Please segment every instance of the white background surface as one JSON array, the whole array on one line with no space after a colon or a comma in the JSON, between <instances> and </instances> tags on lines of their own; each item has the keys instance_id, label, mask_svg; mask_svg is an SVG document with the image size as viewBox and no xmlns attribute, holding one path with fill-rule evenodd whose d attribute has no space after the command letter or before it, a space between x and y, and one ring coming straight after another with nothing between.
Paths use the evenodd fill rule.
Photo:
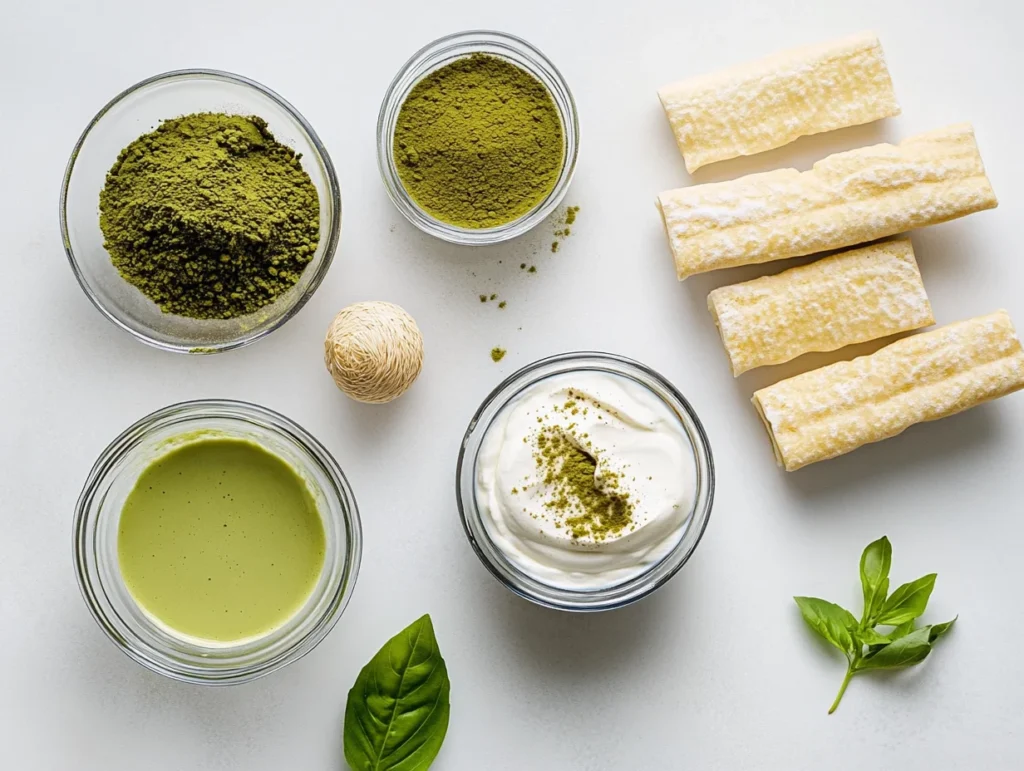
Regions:
<instances>
[{"instance_id":1,"label":"white background surface","mask_svg":"<svg viewBox=\"0 0 1024 771\"><path fill-rule=\"evenodd\" d=\"M713 273L677 284L652 197L689 181L654 92L663 83L796 45L874 28L885 48L904 116L878 125L814 137L765 155L702 169L698 182L791 164L803 169L828 153L972 120L1001 208L914 234L918 258L940 324L1004 308L1024 327L1020 231L1023 190L1020 3L878 0L852 2L637 0L622 3L336 2L36 2L11 0L0 18L0 249L4 292L0 310L0 401L6 409L0 447L0 769L325 771L343 768L341 730L344 698L359 669L386 639L423 612L431 612L452 679L452 721L437 771L663 769L1019 768L1024 690L1020 549L1024 531L1018 479L1024 466L1024 394L1015 396L795 474L781 473L748 399L754 388L835 357L818 357L733 380L704 302L708 289L774 269ZM126 425L169 402L200 397L246 398L283 412L314 431L346 469L362 510L366 549L355 597L333 634L302 662L249 686L209 690L166 681L129 661L100 633L79 596L70 561L74 499L96 455ZM69 271L56 227L58 188L68 153L88 119L116 92L155 72L190 66L224 68L257 79L283 94L311 120L333 156L343 187L344 225L339 253L323 287L295 320L250 349L213 357L184 357L151 350L111 326L88 303ZM715 449L719 488L710 526L691 563L655 597L619 612L584 617L548 612L517 599L489 577L464 540L453 497L457 445L473 410L499 379L540 356L578 348L601 348L643 360L673 380L696 405ZM556 256L548 252L552 225L503 247L470 251L428 239L403 221L384 195L374 159L374 122L386 85L409 55L438 35L473 27L494 27L525 36L555 60L574 90L582 120L582 156L567 202L582 206L578 227ZM843 675L842 659L817 643L799 619L791 594L820 595L861 611L856 562L863 545L885 533L894 541L894 583L938 571L928 622L960 615L960 623L924 665L898 675L857 677L835 716L825 714ZM362 298L394 300L415 315L426 337L427 364L414 390L390 407L358 406L338 393L321 364L321 337L336 310ZM482 292L499 292L508 309L477 301ZM497 366L487 354L497 344L510 352Z\"/></svg>"}]
</instances>

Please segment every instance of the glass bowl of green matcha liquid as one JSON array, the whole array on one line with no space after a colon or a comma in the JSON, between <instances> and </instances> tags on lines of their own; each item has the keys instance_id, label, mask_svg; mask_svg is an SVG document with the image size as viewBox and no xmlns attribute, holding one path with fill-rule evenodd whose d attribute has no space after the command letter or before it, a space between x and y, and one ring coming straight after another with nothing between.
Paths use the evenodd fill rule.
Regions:
<instances>
[{"instance_id":1,"label":"glass bowl of green matcha liquid","mask_svg":"<svg viewBox=\"0 0 1024 771\"><path fill-rule=\"evenodd\" d=\"M249 682L301 658L325 638L345 609L355 585L361 554L361 529L355 499L341 469L323 446L297 424L267 409L243 402L206 400L172 405L141 419L113 441L95 463L78 502L74 526L74 557L79 584L89 609L105 633L128 656L153 671L184 682L216 685Z\"/></svg>"},{"instance_id":2,"label":"glass bowl of green matcha liquid","mask_svg":"<svg viewBox=\"0 0 1024 771\"><path fill-rule=\"evenodd\" d=\"M60 196L60 224L65 250L76 277L89 300L110 321L149 345L175 352L204 354L231 350L257 341L293 318L315 292L331 265L341 232L341 192L330 157L313 128L292 105L274 91L243 76L212 70L181 70L153 76L119 93L90 121L74 148L66 169Z\"/></svg>"},{"instance_id":3,"label":"glass bowl of green matcha liquid","mask_svg":"<svg viewBox=\"0 0 1024 771\"><path fill-rule=\"evenodd\" d=\"M502 32L479 30L450 34L422 48L401 68L387 91L378 117L377 136L378 165L389 197L406 219L428 234L460 245L483 245L503 242L524 234L553 213L568 191L576 166L579 144L579 121L574 99L562 74L544 54L525 40Z\"/></svg>"}]
</instances>

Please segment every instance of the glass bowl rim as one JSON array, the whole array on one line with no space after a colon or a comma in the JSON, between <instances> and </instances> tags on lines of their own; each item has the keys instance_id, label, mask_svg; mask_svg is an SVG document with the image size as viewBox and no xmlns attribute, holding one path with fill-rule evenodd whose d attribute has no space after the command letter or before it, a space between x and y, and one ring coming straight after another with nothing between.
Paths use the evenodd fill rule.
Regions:
<instances>
[{"instance_id":1,"label":"glass bowl rim","mask_svg":"<svg viewBox=\"0 0 1024 771\"><path fill-rule=\"evenodd\" d=\"M228 399L200 399L173 403L153 411L133 422L105 446L92 465L75 505L72 533L73 563L80 592L94 621L121 652L145 668L174 680L194 684L219 686L245 683L265 676L304 657L323 641L340 619L352 597L360 570L362 554L362 527L357 501L346 476L333 456L315 437L295 421L269 408L250 402ZM126 639L109 616L107 602L98 600L106 594L87 540L100 508L93 505L98 488L107 478L113 465L152 431L169 419L218 418L244 421L252 419L265 429L291 440L311 455L322 468L335 488L346 541L338 584L332 591L333 598L320 615L311 617L312 624L306 633L265 661L257 661L204 675L201 668L174 662Z\"/></svg>"},{"instance_id":2,"label":"glass bowl rim","mask_svg":"<svg viewBox=\"0 0 1024 771\"><path fill-rule=\"evenodd\" d=\"M450 33L425 44L403 63L387 88L378 114L377 127L377 155L378 169L388 196L399 211L409 222L427 234L456 245L471 246L491 245L505 242L524 234L548 217L562 201L574 177L579 155L580 139L580 121L575 99L564 75L540 49L521 37L497 30L479 28ZM512 62L545 84L538 72L538 63L550 72L544 74L551 77L562 92L567 104L567 110L552 96L565 132L566 152L555 185L545 198L529 211L511 222L489 228L472 229L455 226L438 219L421 208L412 198L401 183L391 150L394 135L384 136L389 114L393 112L396 118L402 104L400 100L427 72L417 72L431 53L443 50L456 44L468 46L494 44L510 49L526 57L530 63ZM398 87L410 73L417 73L400 95ZM470 51L456 57L468 56Z\"/></svg>"},{"instance_id":3,"label":"glass bowl rim","mask_svg":"<svg viewBox=\"0 0 1024 771\"><path fill-rule=\"evenodd\" d=\"M144 79L124 89L106 103L90 120L74 145L62 179L59 201L59 219L63 248L79 285L94 307L109 321L142 342L160 350L188 354L213 354L237 349L254 343L281 327L298 313L319 287L332 264L340 238L342 215L340 187L332 160L325 146L312 126L294 106L274 90L248 77L227 71L204 68L187 68L162 72ZM67 206L68 193L76 162L86 141L109 111L129 97L154 85L171 80L200 80L205 79L224 81L257 91L277 105L300 126L325 171L327 191L330 197L333 212L322 261L307 288L273 324L260 325L227 342L200 347L158 340L135 326L119 319L107 308L88 283L72 246L68 227Z\"/></svg>"},{"instance_id":4,"label":"glass bowl rim","mask_svg":"<svg viewBox=\"0 0 1024 771\"><path fill-rule=\"evenodd\" d=\"M543 607L570 612L599 612L621 608L647 597L670 580L690 559L704 536L713 508L716 478L712 449L704 427L692 405L674 384L654 369L636 360L616 354L594 350L579 350L547 356L524 366L501 381L484 399L473 415L461 443L456 468L456 501L464 532L474 552L493 577L518 596ZM696 537L685 553L680 553L686 533L665 557L646 571L623 583L590 592L548 586L537 580L533 581L551 591L550 595L542 596L510 581L483 551L470 527L468 511L478 520L486 536L486 527L475 501L465 502L462 493L463 475L475 471L476 456L495 417L527 388L547 378L581 369L571 368L559 372L541 373L547 366L574 363L597 362L600 369L635 380L632 372L637 372L655 382L675 400L690 423L687 435L693 445L697 479L691 523L698 525ZM674 557L679 561L649 585L616 598L627 587L640 584ZM612 597L584 605L573 604L563 599L574 597L595 597L612 592ZM517 386L516 390L503 398L487 425L481 425L480 420L486 411L500 400L505 391ZM479 430L480 440L473 457L467 457L467 445ZM660 394L654 393L660 400L667 403ZM674 412L677 405L667 404ZM564 600L553 599L557 594ZM500 554L496 546L492 550Z\"/></svg>"}]
</instances>

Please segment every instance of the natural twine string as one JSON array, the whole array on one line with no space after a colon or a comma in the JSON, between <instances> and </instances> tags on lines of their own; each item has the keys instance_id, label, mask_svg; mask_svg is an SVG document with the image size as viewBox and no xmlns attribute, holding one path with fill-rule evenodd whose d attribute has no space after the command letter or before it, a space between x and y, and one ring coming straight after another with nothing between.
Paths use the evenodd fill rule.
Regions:
<instances>
[{"instance_id":1,"label":"natural twine string","mask_svg":"<svg viewBox=\"0 0 1024 771\"><path fill-rule=\"evenodd\" d=\"M386 403L403 394L413 383L421 370L423 355L423 342L421 333L412 317L400 307L391 303L377 301L356 303L341 310L331 323L325 341L325 363L337 386L349 396L359 401L369 403Z\"/></svg>"}]
</instances>

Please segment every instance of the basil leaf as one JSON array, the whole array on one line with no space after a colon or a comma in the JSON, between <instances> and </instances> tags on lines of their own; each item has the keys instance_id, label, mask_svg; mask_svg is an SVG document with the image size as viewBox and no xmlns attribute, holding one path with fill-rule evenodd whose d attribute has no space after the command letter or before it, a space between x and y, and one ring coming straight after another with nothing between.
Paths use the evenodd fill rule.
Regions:
<instances>
[{"instance_id":1,"label":"basil leaf","mask_svg":"<svg viewBox=\"0 0 1024 771\"><path fill-rule=\"evenodd\" d=\"M916 620L912 619L896 627L893 631L889 633L888 637L891 642L909 634L914 631L915 621Z\"/></svg>"},{"instance_id":2,"label":"basil leaf","mask_svg":"<svg viewBox=\"0 0 1024 771\"><path fill-rule=\"evenodd\" d=\"M818 634L847 655L852 655L855 649L855 645L850 631L857 628L858 623L851 613L840 606L818 598L806 597L794 597L804 619Z\"/></svg>"},{"instance_id":3,"label":"basil leaf","mask_svg":"<svg viewBox=\"0 0 1024 771\"><path fill-rule=\"evenodd\" d=\"M860 563L860 574L863 591L864 606L863 619L865 626L874 626L871 622L885 601L888 592L889 582L888 577L891 565L892 551L891 545L888 538L884 536L878 540L868 545L863 552Z\"/></svg>"},{"instance_id":4,"label":"basil leaf","mask_svg":"<svg viewBox=\"0 0 1024 771\"><path fill-rule=\"evenodd\" d=\"M360 673L349 693L344 720L344 752L346 760L354 771L424 771L429 768L440 750L448 727L450 708L450 683L445 663L439 651L430 617L424 615L385 644Z\"/></svg>"},{"instance_id":5,"label":"basil leaf","mask_svg":"<svg viewBox=\"0 0 1024 771\"><path fill-rule=\"evenodd\" d=\"M901 638L914 631L915 620L910 620L896 627L889 633L883 634L874 629L859 630L855 633L855 637L865 644L872 646L884 645Z\"/></svg>"},{"instance_id":6,"label":"basil leaf","mask_svg":"<svg viewBox=\"0 0 1024 771\"><path fill-rule=\"evenodd\" d=\"M926 658L931 649L929 638L930 631L929 627L924 627L882 647L875 654L870 654L859 662L858 671L865 670L898 668L916 664Z\"/></svg>"},{"instance_id":7,"label":"basil leaf","mask_svg":"<svg viewBox=\"0 0 1024 771\"><path fill-rule=\"evenodd\" d=\"M907 635L914 631L915 621L911 620L903 624L894 628L893 631L886 635L881 635L871 629L870 633L873 639L870 641L864 640L868 645L868 652L867 656L873 656L883 647L889 643Z\"/></svg>"},{"instance_id":8,"label":"basil leaf","mask_svg":"<svg viewBox=\"0 0 1024 771\"><path fill-rule=\"evenodd\" d=\"M872 629L858 630L855 634L856 639L861 643L865 645L888 645L893 640L887 635L883 635Z\"/></svg>"},{"instance_id":9,"label":"basil leaf","mask_svg":"<svg viewBox=\"0 0 1024 771\"><path fill-rule=\"evenodd\" d=\"M882 624L900 625L916 618L924 613L935 583L936 574L929 574L915 581L899 586L885 602L877 619L877 623Z\"/></svg>"},{"instance_id":10,"label":"basil leaf","mask_svg":"<svg viewBox=\"0 0 1024 771\"><path fill-rule=\"evenodd\" d=\"M932 643L941 636L947 632L954 624L958 617L958 616L951 620L951 621L930 626L929 642Z\"/></svg>"}]
</instances>

